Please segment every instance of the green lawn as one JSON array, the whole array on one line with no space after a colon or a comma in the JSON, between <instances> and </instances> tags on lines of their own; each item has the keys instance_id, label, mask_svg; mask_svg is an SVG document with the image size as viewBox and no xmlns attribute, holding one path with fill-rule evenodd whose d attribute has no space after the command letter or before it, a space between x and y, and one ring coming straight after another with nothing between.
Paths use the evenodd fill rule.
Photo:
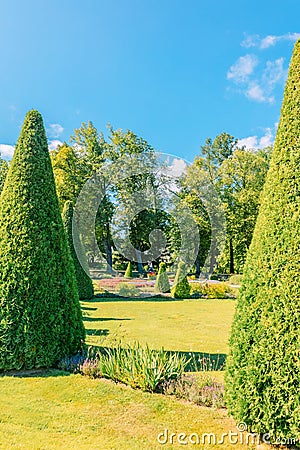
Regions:
<instances>
[{"instance_id":1,"label":"green lawn","mask_svg":"<svg viewBox=\"0 0 300 450\"><path fill-rule=\"evenodd\" d=\"M109 381L88 379L79 375L61 376L52 372L46 377L17 378L7 377L0 378L0 449L18 449L35 450L39 449L118 450L135 450L176 449L184 447L201 448L216 448L227 449L238 448L242 450L249 447L243 445L233 446L228 444L216 445L162 445L157 443L157 435L165 429L177 434L182 432L187 434L196 433L202 438L202 433L216 433L217 439L230 430L235 431L234 423L227 417L226 410L217 410L198 406L157 394L144 393L122 385L116 385Z\"/></svg>"},{"instance_id":2,"label":"green lawn","mask_svg":"<svg viewBox=\"0 0 300 450\"><path fill-rule=\"evenodd\" d=\"M202 407L162 395L145 393L104 380L92 380L79 375L69 375L62 372L48 371L44 376L16 377L0 377L0 449L61 449L146 450L183 448L179 443L162 445L157 443L157 435L165 429L172 433L198 434L202 439L202 433L215 433L219 440L223 432L235 431L234 423L228 418L226 410L220 410ZM87 342L99 345L112 345L121 338L126 342L137 340L154 348L164 347L169 350L203 352L212 354L227 353L227 342L235 305L234 300L195 300L175 301L141 300L129 301L96 298L91 301L82 303L87 334ZM234 447L227 442L219 445L187 445L184 447L229 449ZM236 448L243 450L251 447L239 444ZM217 372L217 379L222 380L222 372Z\"/></svg>"},{"instance_id":3,"label":"green lawn","mask_svg":"<svg viewBox=\"0 0 300 450\"><path fill-rule=\"evenodd\" d=\"M204 352L216 354L228 352L228 339L236 302L232 300L186 300L174 301L166 300L159 301L154 299L145 301L139 300L126 301L96 298L92 301L82 303L85 325L88 332L87 340L88 344L109 345L120 338L126 343L137 339L143 344L147 343L152 347L157 349L163 346L167 350Z\"/></svg>"}]
</instances>

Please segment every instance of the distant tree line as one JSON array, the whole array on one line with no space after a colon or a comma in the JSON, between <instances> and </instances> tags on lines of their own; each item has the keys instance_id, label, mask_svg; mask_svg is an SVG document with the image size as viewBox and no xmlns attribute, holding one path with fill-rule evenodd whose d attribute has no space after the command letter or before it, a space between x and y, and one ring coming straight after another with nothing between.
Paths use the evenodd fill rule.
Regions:
<instances>
[{"instance_id":1,"label":"distant tree line","mask_svg":"<svg viewBox=\"0 0 300 450\"><path fill-rule=\"evenodd\" d=\"M139 260L138 255L151 247L149 237L152 230L159 229L164 233L166 240L160 256L153 261L154 267L158 267L159 261L170 263L177 260L182 244L181 231L172 214L166 212L166 200L162 193L168 185L172 200L178 212L183 214L186 207L192 212L194 220L197 225L200 239L194 269L195 275L199 275L207 258L211 243L211 221L198 187L205 183L217 193L226 218L226 234L223 251L219 255L217 251L211 256L210 269L226 273L242 273L247 251L250 245L260 202L260 195L268 168L271 149L251 150L238 146L238 140L226 133L219 134L214 140L208 138L194 161L176 181L175 187L173 178L167 177L164 163L159 160L157 154L148 142L131 131L109 128L107 137L98 131L92 122L88 122L75 129L69 143L65 142L50 153L61 211L67 201L74 207L78 196L86 181L108 164L122 158L130 164L139 165L140 173L120 180L114 173L115 179L108 182L103 178L101 182L101 201L96 215L95 232L95 241L86 241L85 246L90 263L97 266L96 248L99 248L106 261L106 270L124 270L129 262L116 248L112 235L112 226L121 235L128 229L131 244L136 250L135 260L137 270L142 274L144 262ZM136 203L134 199L138 192L148 192L147 197L153 198L149 205L135 214ZM0 190L2 188L8 168L8 163L0 158ZM95 189L95 197L100 194Z\"/></svg>"}]
</instances>

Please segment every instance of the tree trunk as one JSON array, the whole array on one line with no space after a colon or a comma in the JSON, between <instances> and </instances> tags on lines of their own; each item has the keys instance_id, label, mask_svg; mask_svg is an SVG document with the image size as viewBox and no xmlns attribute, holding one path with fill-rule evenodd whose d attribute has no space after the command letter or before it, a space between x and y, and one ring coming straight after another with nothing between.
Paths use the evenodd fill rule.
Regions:
<instances>
[{"instance_id":1,"label":"tree trunk","mask_svg":"<svg viewBox=\"0 0 300 450\"><path fill-rule=\"evenodd\" d=\"M231 274L234 274L234 254L232 238L230 238L229 243L230 262L230 266L229 270Z\"/></svg>"},{"instance_id":2,"label":"tree trunk","mask_svg":"<svg viewBox=\"0 0 300 450\"><path fill-rule=\"evenodd\" d=\"M108 221L106 224L106 240L105 244L106 254L107 268L107 272L111 273L112 271L112 248L110 236L110 225Z\"/></svg>"},{"instance_id":3,"label":"tree trunk","mask_svg":"<svg viewBox=\"0 0 300 450\"><path fill-rule=\"evenodd\" d=\"M196 268L196 278L199 278L201 272L201 268L200 263L198 255L195 262Z\"/></svg>"},{"instance_id":4,"label":"tree trunk","mask_svg":"<svg viewBox=\"0 0 300 450\"><path fill-rule=\"evenodd\" d=\"M140 249L136 249L136 257L137 261L138 271L140 274L143 274L143 268L141 256L141 252Z\"/></svg>"}]
</instances>

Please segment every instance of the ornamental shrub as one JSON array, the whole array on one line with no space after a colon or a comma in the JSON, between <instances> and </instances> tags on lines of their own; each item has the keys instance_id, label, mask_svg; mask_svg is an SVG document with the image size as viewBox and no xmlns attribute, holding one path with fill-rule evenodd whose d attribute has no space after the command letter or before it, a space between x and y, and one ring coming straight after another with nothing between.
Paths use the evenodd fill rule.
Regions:
<instances>
[{"instance_id":1,"label":"ornamental shrub","mask_svg":"<svg viewBox=\"0 0 300 450\"><path fill-rule=\"evenodd\" d=\"M129 261L124 275L125 278L133 278L132 266L131 261Z\"/></svg>"},{"instance_id":2,"label":"ornamental shrub","mask_svg":"<svg viewBox=\"0 0 300 450\"><path fill-rule=\"evenodd\" d=\"M187 363L184 357L176 352L172 354L163 349L157 350L150 349L147 345L142 347L137 341L132 344L123 346L121 342L114 348L106 348L101 351L97 352L96 358L86 360L80 367L80 372L93 378L102 377L127 384L134 388L138 388L144 391L157 392L161 391L164 383L181 378Z\"/></svg>"},{"instance_id":3,"label":"ornamental shrub","mask_svg":"<svg viewBox=\"0 0 300 450\"><path fill-rule=\"evenodd\" d=\"M230 412L237 421L246 423L249 430L259 433L269 433L272 442L275 438L299 439L300 407L300 264L299 252L300 246L300 62L300 39L295 45L285 90L280 120L270 166L262 196L260 209L244 271L242 284L232 328L230 342L230 353L227 363L226 383L227 391L227 402Z\"/></svg>"},{"instance_id":4,"label":"ornamental shrub","mask_svg":"<svg viewBox=\"0 0 300 450\"><path fill-rule=\"evenodd\" d=\"M65 204L63 211L63 221L67 237L69 247L72 258L74 263L76 280L78 289L79 299L89 299L93 298L94 294L93 284L91 279L89 275L89 270L86 255L82 244L80 238L77 226L75 220L73 222L73 215L74 215L72 203L68 200ZM79 255L79 260L78 257L78 253Z\"/></svg>"},{"instance_id":5,"label":"ornamental shrub","mask_svg":"<svg viewBox=\"0 0 300 450\"><path fill-rule=\"evenodd\" d=\"M197 283L192 283L191 290L192 295L198 294L207 298L212 299L223 299L227 298L234 297L234 294L232 288L224 282L216 283L205 283L195 282Z\"/></svg>"},{"instance_id":6,"label":"ornamental shrub","mask_svg":"<svg viewBox=\"0 0 300 450\"><path fill-rule=\"evenodd\" d=\"M118 294L123 297L136 297L138 296L140 292L138 288L135 285L127 283L122 282L118 284Z\"/></svg>"},{"instance_id":7,"label":"ornamental shrub","mask_svg":"<svg viewBox=\"0 0 300 450\"><path fill-rule=\"evenodd\" d=\"M232 285L241 285L243 277L244 276L240 274L236 274L231 276L230 277L228 281L229 284Z\"/></svg>"},{"instance_id":8,"label":"ornamental shrub","mask_svg":"<svg viewBox=\"0 0 300 450\"><path fill-rule=\"evenodd\" d=\"M158 274L156 280L155 286L154 288L155 292L161 292L165 293L170 292L170 285L168 277L166 270L166 263L162 262L161 262L159 266L159 269Z\"/></svg>"},{"instance_id":9,"label":"ornamental shrub","mask_svg":"<svg viewBox=\"0 0 300 450\"><path fill-rule=\"evenodd\" d=\"M186 272L185 263L181 261L179 263L173 285L171 289L171 296L174 298L189 298L190 296L190 286L187 279Z\"/></svg>"},{"instance_id":10,"label":"ornamental shrub","mask_svg":"<svg viewBox=\"0 0 300 450\"><path fill-rule=\"evenodd\" d=\"M0 201L0 371L48 367L52 366L64 356L74 354L81 349L85 336L78 296L73 263L69 250L60 212L42 117L37 111L33 110L27 113L9 170L4 185Z\"/></svg>"}]
</instances>

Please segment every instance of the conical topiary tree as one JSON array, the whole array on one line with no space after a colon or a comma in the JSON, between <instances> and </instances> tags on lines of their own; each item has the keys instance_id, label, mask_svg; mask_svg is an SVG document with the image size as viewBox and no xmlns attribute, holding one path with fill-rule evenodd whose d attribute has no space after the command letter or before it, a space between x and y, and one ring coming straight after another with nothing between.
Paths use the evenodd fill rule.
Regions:
<instances>
[{"instance_id":1,"label":"conical topiary tree","mask_svg":"<svg viewBox=\"0 0 300 450\"><path fill-rule=\"evenodd\" d=\"M155 292L161 292L165 293L170 292L170 285L168 277L166 270L166 263L162 262L161 262L159 266L159 269L154 288Z\"/></svg>"},{"instance_id":2,"label":"conical topiary tree","mask_svg":"<svg viewBox=\"0 0 300 450\"><path fill-rule=\"evenodd\" d=\"M237 421L245 422L250 430L259 433L269 433L274 443L274 437L299 438L300 408L300 263L299 251L300 247L300 49L300 40L295 46L287 80L279 125L269 170L262 195L260 209L243 276L243 282L232 327L230 342L230 353L227 363L226 386L229 411Z\"/></svg>"},{"instance_id":3,"label":"conical topiary tree","mask_svg":"<svg viewBox=\"0 0 300 450\"><path fill-rule=\"evenodd\" d=\"M173 285L171 289L171 296L174 298L189 298L190 294L190 286L187 279L186 272L186 267L184 262L180 261L178 265L178 268L175 277Z\"/></svg>"},{"instance_id":4,"label":"conical topiary tree","mask_svg":"<svg viewBox=\"0 0 300 450\"><path fill-rule=\"evenodd\" d=\"M82 346L85 334L78 296L73 263L69 250L60 212L42 117L37 111L31 110L26 116L0 199L0 370L46 367L51 366L64 356L76 353Z\"/></svg>"},{"instance_id":5,"label":"conical topiary tree","mask_svg":"<svg viewBox=\"0 0 300 450\"><path fill-rule=\"evenodd\" d=\"M93 284L91 279L88 273L89 270L86 256L84 250L83 246L80 239L78 230L76 226L76 221L73 227L73 207L71 202L67 201L64 206L63 212L62 216L71 255L74 263L76 279L79 297L79 299L89 299L93 298L94 294ZM79 252L79 260L77 255Z\"/></svg>"},{"instance_id":6,"label":"conical topiary tree","mask_svg":"<svg viewBox=\"0 0 300 450\"><path fill-rule=\"evenodd\" d=\"M124 275L125 278L133 278L132 266L131 261L129 261Z\"/></svg>"}]
</instances>

